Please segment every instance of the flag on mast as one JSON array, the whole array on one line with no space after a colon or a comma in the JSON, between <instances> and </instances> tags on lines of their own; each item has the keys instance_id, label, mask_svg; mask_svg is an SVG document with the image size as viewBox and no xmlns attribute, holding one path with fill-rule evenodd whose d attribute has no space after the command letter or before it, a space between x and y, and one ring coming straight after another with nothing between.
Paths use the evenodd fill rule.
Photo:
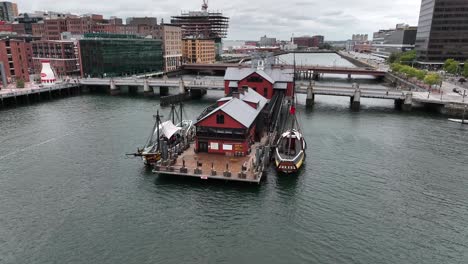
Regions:
<instances>
[{"instance_id":1,"label":"flag on mast","mask_svg":"<svg viewBox=\"0 0 468 264\"><path fill-rule=\"evenodd\" d=\"M290 113L291 115L295 115L296 109L294 105L291 105L290 109Z\"/></svg>"}]
</instances>

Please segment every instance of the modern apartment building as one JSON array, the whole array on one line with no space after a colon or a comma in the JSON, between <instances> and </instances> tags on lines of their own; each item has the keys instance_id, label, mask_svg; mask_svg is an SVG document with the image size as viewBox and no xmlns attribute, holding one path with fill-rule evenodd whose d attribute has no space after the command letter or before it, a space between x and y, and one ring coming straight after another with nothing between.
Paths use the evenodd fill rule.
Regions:
<instances>
[{"instance_id":1,"label":"modern apartment building","mask_svg":"<svg viewBox=\"0 0 468 264\"><path fill-rule=\"evenodd\" d=\"M203 39L187 38L183 40L183 61L187 63L214 63L216 59L216 52L215 41L212 39Z\"/></svg>"},{"instance_id":2,"label":"modern apartment building","mask_svg":"<svg viewBox=\"0 0 468 264\"><path fill-rule=\"evenodd\" d=\"M444 62L447 59L451 58L462 62L468 59L468 0L422 0L417 34L416 39L416 48L418 59L421 63L436 64Z\"/></svg>"}]
</instances>

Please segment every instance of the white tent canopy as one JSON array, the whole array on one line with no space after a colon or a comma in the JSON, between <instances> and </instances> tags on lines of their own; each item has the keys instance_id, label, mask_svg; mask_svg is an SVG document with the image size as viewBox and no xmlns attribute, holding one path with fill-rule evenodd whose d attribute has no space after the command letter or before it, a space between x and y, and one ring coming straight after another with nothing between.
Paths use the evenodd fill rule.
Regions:
<instances>
[{"instance_id":1,"label":"white tent canopy","mask_svg":"<svg viewBox=\"0 0 468 264\"><path fill-rule=\"evenodd\" d=\"M181 128L176 126L170 121L164 121L159 127L160 134L169 139L176 133L180 130L181 130Z\"/></svg>"}]
</instances>

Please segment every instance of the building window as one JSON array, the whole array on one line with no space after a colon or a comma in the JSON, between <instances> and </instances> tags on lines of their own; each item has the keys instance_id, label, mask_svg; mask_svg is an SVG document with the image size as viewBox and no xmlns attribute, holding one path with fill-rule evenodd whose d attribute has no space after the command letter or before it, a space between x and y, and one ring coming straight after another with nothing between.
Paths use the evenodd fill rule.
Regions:
<instances>
[{"instance_id":1,"label":"building window","mask_svg":"<svg viewBox=\"0 0 468 264\"><path fill-rule=\"evenodd\" d=\"M259 83L263 82L263 79L260 77L256 76L252 76L248 78L247 81L250 82Z\"/></svg>"},{"instance_id":2,"label":"building window","mask_svg":"<svg viewBox=\"0 0 468 264\"><path fill-rule=\"evenodd\" d=\"M216 117L216 123L219 124L224 124L224 115L222 114L218 114Z\"/></svg>"},{"instance_id":3,"label":"building window","mask_svg":"<svg viewBox=\"0 0 468 264\"><path fill-rule=\"evenodd\" d=\"M264 87L264 92L263 90L264 97L266 97L267 99L268 93L268 88L266 87Z\"/></svg>"}]
</instances>

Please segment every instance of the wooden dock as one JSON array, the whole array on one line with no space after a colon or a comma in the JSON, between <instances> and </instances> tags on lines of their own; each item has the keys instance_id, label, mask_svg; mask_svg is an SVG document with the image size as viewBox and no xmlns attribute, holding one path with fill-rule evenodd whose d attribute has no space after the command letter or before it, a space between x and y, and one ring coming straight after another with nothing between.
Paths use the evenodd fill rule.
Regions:
<instances>
[{"instance_id":1,"label":"wooden dock","mask_svg":"<svg viewBox=\"0 0 468 264\"><path fill-rule=\"evenodd\" d=\"M260 183L263 177L265 168L268 164L269 158L269 148L267 147L268 137L265 136L261 142L257 142L251 146L251 153L246 156L228 156L219 154L199 153L195 153L193 144L178 157L173 164L168 164L164 162L160 162L154 166L153 172L157 174L171 175L187 177L195 177L204 180L212 179L219 180L234 181L252 183Z\"/></svg>"}]
</instances>

